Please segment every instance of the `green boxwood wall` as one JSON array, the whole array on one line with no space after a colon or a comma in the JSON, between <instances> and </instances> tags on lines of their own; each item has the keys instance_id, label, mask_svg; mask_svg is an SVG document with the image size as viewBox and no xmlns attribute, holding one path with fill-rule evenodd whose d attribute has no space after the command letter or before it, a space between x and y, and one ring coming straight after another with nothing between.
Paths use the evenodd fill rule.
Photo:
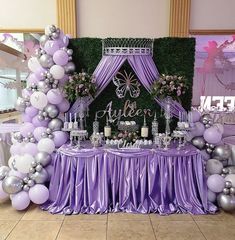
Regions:
<instances>
[{"instance_id":1,"label":"green boxwood wall","mask_svg":"<svg viewBox=\"0 0 235 240\"><path fill-rule=\"evenodd\" d=\"M195 39L193 38L160 38L154 40L154 50L153 59L160 73L166 73L174 75L185 75L189 82L190 87L185 96L181 100L185 109L190 109L192 96L192 87L194 67ZM91 74L94 71L99 62L102 57L102 41L98 38L79 38L77 39L71 39L69 47L73 49L74 53L73 56L73 60L76 66L76 71L79 72L83 69ZM120 100L115 96L115 85L111 82L95 101L90 105L90 116L87 120L87 126L91 126L94 118L95 112L101 109L105 109L106 104L112 100L114 109L119 109L123 107L124 99ZM131 101L136 101L138 106L141 108L148 107L157 112L158 119L160 124L160 130L164 131L164 118L159 107L143 87L142 86L140 98L136 99L130 99ZM121 69L131 70L129 64L125 64ZM102 127L105 123L105 118L99 122ZM137 119L137 122L141 125L143 119ZM174 120L171 125L175 125ZM130 98L127 95L126 99ZM90 127L87 128L91 131ZM149 125L151 120L149 119Z\"/></svg>"}]
</instances>

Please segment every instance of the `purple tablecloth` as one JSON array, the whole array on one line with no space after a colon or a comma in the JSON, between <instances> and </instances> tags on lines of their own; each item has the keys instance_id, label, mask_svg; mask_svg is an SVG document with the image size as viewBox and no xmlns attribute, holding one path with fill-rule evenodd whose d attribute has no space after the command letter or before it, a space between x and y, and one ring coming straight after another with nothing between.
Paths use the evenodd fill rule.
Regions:
<instances>
[{"instance_id":1,"label":"purple tablecloth","mask_svg":"<svg viewBox=\"0 0 235 240\"><path fill-rule=\"evenodd\" d=\"M214 213L217 209L215 206L207 201L207 189L203 163L200 152L190 145L186 146L185 149L177 150L175 148L165 151L161 150L139 149L118 150L101 148L95 149L89 148L78 150L65 145L58 150L54 160L54 170L49 187L50 195L49 201L42 206L43 209L53 213L75 214L80 213L102 213L123 211L123 212L146 213L154 212L162 214L168 214L181 212L186 213L199 214Z\"/></svg>"}]
</instances>

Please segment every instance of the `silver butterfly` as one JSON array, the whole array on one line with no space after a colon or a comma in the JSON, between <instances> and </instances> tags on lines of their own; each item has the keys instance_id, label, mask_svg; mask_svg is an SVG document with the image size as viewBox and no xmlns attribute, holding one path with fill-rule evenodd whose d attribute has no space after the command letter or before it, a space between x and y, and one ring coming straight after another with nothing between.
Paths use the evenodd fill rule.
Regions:
<instances>
[{"instance_id":1,"label":"silver butterfly","mask_svg":"<svg viewBox=\"0 0 235 240\"><path fill-rule=\"evenodd\" d=\"M115 91L118 98L123 98L125 97L127 92L129 92L130 96L130 97L135 98L139 97L140 93L140 88L139 88L141 85L135 77L133 73L131 71L128 75L124 69L124 74L120 72L119 71L113 79L113 82L116 87L117 85L116 91Z\"/></svg>"}]
</instances>

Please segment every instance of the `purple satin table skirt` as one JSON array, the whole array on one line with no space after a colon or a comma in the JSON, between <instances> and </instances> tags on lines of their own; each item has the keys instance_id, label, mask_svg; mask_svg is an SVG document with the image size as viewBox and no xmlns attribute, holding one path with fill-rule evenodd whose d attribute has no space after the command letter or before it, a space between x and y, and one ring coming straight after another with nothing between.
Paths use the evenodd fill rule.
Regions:
<instances>
[{"instance_id":1,"label":"purple satin table skirt","mask_svg":"<svg viewBox=\"0 0 235 240\"><path fill-rule=\"evenodd\" d=\"M118 150L101 148L95 149L89 148L77 150L65 144L58 150L54 160L54 171L51 180L49 189L50 195L48 202L43 205L42 209L46 210L52 213L73 214L83 213L92 214L98 214L110 212L116 212L149 213L151 212L163 215L174 213L181 213L202 214L213 213L218 209L214 205L208 202L206 180L204 173L204 166L200 152L190 145L180 150L172 149L165 151L161 150L139 149Z\"/></svg>"}]
</instances>

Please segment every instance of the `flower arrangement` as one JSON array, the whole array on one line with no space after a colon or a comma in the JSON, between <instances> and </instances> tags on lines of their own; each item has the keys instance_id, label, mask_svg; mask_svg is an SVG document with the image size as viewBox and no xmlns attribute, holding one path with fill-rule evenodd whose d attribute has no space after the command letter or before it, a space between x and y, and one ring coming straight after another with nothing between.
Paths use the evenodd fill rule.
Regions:
<instances>
[{"instance_id":1,"label":"flower arrangement","mask_svg":"<svg viewBox=\"0 0 235 240\"><path fill-rule=\"evenodd\" d=\"M81 73L75 73L69 77L69 81L68 82L65 86L65 92L69 101L72 102L76 100L78 98L86 97L91 96L89 97L94 97L96 90L95 80L94 76L88 74L88 73L83 72Z\"/></svg>"},{"instance_id":2,"label":"flower arrangement","mask_svg":"<svg viewBox=\"0 0 235 240\"><path fill-rule=\"evenodd\" d=\"M139 137L138 136L138 132L130 132L126 131L123 131L119 132L112 137L114 140L119 139L117 140L122 139L123 141L127 141L128 143L132 143L130 142L134 143Z\"/></svg>"},{"instance_id":3,"label":"flower arrangement","mask_svg":"<svg viewBox=\"0 0 235 240\"><path fill-rule=\"evenodd\" d=\"M153 83L152 88L152 93L153 97L157 97L161 99L163 99L169 96L176 100L180 100L178 99L185 94L187 89L188 89L188 85L185 77L184 76L170 75L161 74L159 78Z\"/></svg>"}]
</instances>

